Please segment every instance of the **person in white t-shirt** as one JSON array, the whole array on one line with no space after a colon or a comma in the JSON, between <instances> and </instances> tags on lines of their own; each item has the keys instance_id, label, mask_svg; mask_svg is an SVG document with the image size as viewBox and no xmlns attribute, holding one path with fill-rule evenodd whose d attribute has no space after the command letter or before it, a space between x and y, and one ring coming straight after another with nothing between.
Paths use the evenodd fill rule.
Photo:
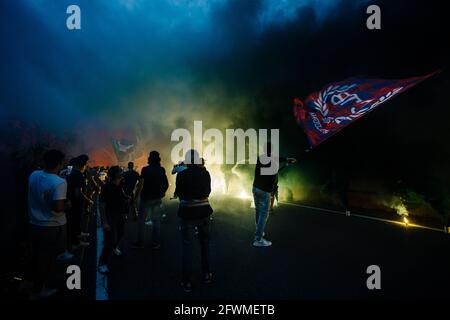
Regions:
<instances>
[{"instance_id":1,"label":"person in white t-shirt","mask_svg":"<svg viewBox=\"0 0 450 320\"><path fill-rule=\"evenodd\" d=\"M46 298L56 293L56 289L48 289L47 283L54 269L57 256L64 251L66 243L66 217L65 215L67 184L66 180L58 176L58 173L61 169L63 165L64 155L61 151L55 150L49 150L44 155L44 170L38 170L33 172L29 178L28 198L29 218L32 246L32 256L33 290L32 299L37 299Z\"/></svg>"}]
</instances>

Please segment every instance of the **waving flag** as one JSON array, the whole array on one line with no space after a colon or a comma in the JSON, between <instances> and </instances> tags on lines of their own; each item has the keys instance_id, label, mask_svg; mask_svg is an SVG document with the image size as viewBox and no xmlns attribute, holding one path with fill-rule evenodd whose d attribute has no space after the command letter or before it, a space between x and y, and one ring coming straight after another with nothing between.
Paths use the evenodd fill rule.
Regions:
<instances>
[{"instance_id":1,"label":"waving flag","mask_svg":"<svg viewBox=\"0 0 450 320\"><path fill-rule=\"evenodd\" d=\"M370 79L358 77L350 78L341 82L335 83L328 85L320 91L310 94L304 103L297 98L294 101L294 114L298 123L302 126L309 140L312 147L315 147L350 124L389 100L399 94L405 91L426 79L434 75L439 72L435 72L426 76L406 79L396 80Z\"/></svg>"},{"instance_id":2,"label":"waving flag","mask_svg":"<svg viewBox=\"0 0 450 320\"><path fill-rule=\"evenodd\" d=\"M136 138L134 139L112 139L112 145L116 156L119 163L124 163L129 161L133 161L143 155L138 145L140 139Z\"/></svg>"}]
</instances>

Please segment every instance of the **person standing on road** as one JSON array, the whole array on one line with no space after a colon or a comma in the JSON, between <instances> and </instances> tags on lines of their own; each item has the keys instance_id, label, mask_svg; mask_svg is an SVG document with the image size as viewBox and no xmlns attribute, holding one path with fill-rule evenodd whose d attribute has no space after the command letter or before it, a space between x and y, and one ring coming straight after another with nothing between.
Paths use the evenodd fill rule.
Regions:
<instances>
[{"instance_id":1,"label":"person standing on road","mask_svg":"<svg viewBox=\"0 0 450 320\"><path fill-rule=\"evenodd\" d=\"M133 162L129 162L128 165L128 170L123 173L123 188L126 194L127 195L133 199L135 198L135 191L137 184L139 180L139 174L135 171ZM137 212L135 204L135 201L131 201L129 206L127 210L127 213L133 217L133 219L137 220Z\"/></svg>"},{"instance_id":2,"label":"person standing on road","mask_svg":"<svg viewBox=\"0 0 450 320\"><path fill-rule=\"evenodd\" d=\"M148 214L150 214L152 223L152 249L160 249L161 206L162 201L168 188L168 181L165 170L161 165L161 159L158 151L151 151L148 160L148 166L144 167L142 170L137 188L137 193L140 197L137 240L132 246L136 248L144 248L145 230L145 222Z\"/></svg>"},{"instance_id":3,"label":"person standing on road","mask_svg":"<svg viewBox=\"0 0 450 320\"><path fill-rule=\"evenodd\" d=\"M269 142L265 147L265 153L258 157L253 185L253 194L255 206L255 220L256 228L253 246L258 247L267 247L272 245L272 242L264 239L264 232L272 201L272 198L277 190L278 177L278 173L280 170L279 164L282 163L291 164L296 162L296 159L292 158L279 158L273 155L272 154L272 146ZM263 168L269 168L275 165L276 171L272 174L263 172Z\"/></svg>"},{"instance_id":4,"label":"person standing on road","mask_svg":"<svg viewBox=\"0 0 450 320\"><path fill-rule=\"evenodd\" d=\"M67 184L65 180L57 175L63 166L64 155L61 151L55 150L49 150L44 155L44 170L38 170L33 172L29 178L28 195L28 206L32 248L32 268L33 292L30 298L35 299L40 299L50 297L58 291L47 287L49 279L55 269L56 257L65 250L66 240L66 219L65 210L67 205L66 200Z\"/></svg>"},{"instance_id":5,"label":"person standing on road","mask_svg":"<svg viewBox=\"0 0 450 320\"><path fill-rule=\"evenodd\" d=\"M121 184L123 179L122 170L119 166L113 166L108 171L108 181L102 188L99 198L99 205L104 233L104 246L99 261L99 273L108 273L111 267L110 260L113 253L119 257L122 253L119 247L123 238L124 234L125 217L127 213L128 204L131 199L124 191Z\"/></svg>"},{"instance_id":6,"label":"person standing on road","mask_svg":"<svg viewBox=\"0 0 450 320\"><path fill-rule=\"evenodd\" d=\"M84 173L87 167L88 157L87 155L80 155L73 160L73 167L66 180L68 185L67 194L68 200L70 201L71 207L67 213L68 247L69 251L73 251L81 247L85 247L89 246L89 242L82 240L89 236L89 234L83 232L81 226L85 205L93 206L94 202L86 195L86 180Z\"/></svg>"},{"instance_id":7,"label":"person standing on road","mask_svg":"<svg viewBox=\"0 0 450 320\"><path fill-rule=\"evenodd\" d=\"M197 230L201 248L201 252L203 279L205 283L212 283L212 274L210 270L210 250L209 246L210 238L210 217L213 212L208 200L211 190L211 178L209 173L204 166L197 151L191 150L186 155L185 164L188 168L177 174L176 182L176 189L175 194L180 198L180 203L178 211L178 215L180 219L180 228L182 239L182 286L185 292L192 291L191 277L192 275L192 249L195 230Z\"/></svg>"}]
</instances>

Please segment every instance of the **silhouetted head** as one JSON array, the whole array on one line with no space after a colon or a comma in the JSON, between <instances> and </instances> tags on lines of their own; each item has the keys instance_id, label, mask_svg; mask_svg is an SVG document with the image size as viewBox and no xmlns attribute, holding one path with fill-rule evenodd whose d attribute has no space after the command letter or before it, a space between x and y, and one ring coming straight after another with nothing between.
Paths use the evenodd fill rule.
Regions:
<instances>
[{"instance_id":1,"label":"silhouetted head","mask_svg":"<svg viewBox=\"0 0 450 320\"><path fill-rule=\"evenodd\" d=\"M134 168L134 163L132 162L128 162L128 168L129 170L133 170Z\"/></svg>"},{"instance_id":2,"label":"silhouetted head","mask_svg":"<svg viewBox=\"0 0 450 320\"><path fill-rule=\"evenodd\" d=\"M108 171L108 178L109 178L111 182L118 184L122 178L123 169L118 166L112 166Z\"/></svg>"},{"instance_id":3,"label":"silhouetted head","mask_svg":"<svg viewBox=\"0 0 450 320\"><path fill-rule=\"evenodd\" d=\"M84 154L79 156L74 159L73 160L73 165L78 169L83 172L86 168L89 157L86 155Z\"/></svg>"},{"instance_id":4,"label":"silhouetted head","mask_svg":"<svg viewBox=\"0 0 450 320\"><path fill-rule=\"evenodd\" d=\"M53 149L46 152L45 153L43 157L44 165L45 170L48 171L55 172L59 172L63 166L63 162L65 157L64 153L58 150Z\"/></svg>"},{"instance_id":5,"label":"silhouetted head","mask_svg":"<svg viewBox=\"0 0 450 320\"><path fill-rule=\"evenodd\" d=\"M202 163L202 159L201 159L199 154L197 150L191 149L186 153L184 163L188 166L197 165L201 165Z\"/></svg>"},{"instance_id":6,"label":"silhouetted head","mask_svg":"<svg viewBox=\"0 0 450 320\"><path fill-rule=\"evenodd\" d=\"M148 160L148 164L151 165L160 165L161 160L159 152L155 151L151 151L149 154Z\"/></svg>"}]
</instances>

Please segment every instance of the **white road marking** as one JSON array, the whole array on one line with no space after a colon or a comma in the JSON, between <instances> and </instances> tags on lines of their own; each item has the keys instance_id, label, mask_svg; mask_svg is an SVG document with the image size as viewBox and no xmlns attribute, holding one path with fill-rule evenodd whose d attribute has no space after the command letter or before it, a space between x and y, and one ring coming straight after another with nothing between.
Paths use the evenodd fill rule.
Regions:
<instances>
[{"instance_id":1,"label":"white road marking","mask_svg":"<svg viewBox=\"0 0 450 320\"><path fill-rule=\"evenodd\" d=\"M282 204L292 206L309 209L323 212L329 214L333 214L346 215L346 213L341 211L331 210L323 208L319 208L286 202L279 202L279 204ZM367 216L364 215L351 213L351 216L354 217L376 221L395 224L402 226L406 225L403 222L399 221L385 219ZM434 231L445 233L445 231L440 229L414 224L408 224L408 228L416 228Z\"/></svg>"}]
</instances>

